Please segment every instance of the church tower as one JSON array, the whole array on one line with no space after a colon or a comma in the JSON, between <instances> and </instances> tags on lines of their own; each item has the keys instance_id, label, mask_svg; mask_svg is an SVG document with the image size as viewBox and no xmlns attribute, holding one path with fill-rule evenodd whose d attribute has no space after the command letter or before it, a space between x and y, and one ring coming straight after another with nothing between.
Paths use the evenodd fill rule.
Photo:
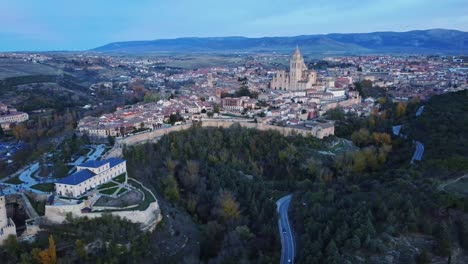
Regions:
<instances>
[{"instance_id":1,"label":"church tower","mask_svg":"<svg viewBox=\"0 0 468 264\"><path fill-rule=\"evenodd\" d=\"M303 80L305 76L303 76L305 71L307 71L307 68L304 62L304 59L298 47L299 46L297 46L295 51L290 62L290 84L293 89L297 86L297 82Z\"/></svg>"},{"instance_id":2,"label":"church tower","mask_svg":"<svg viewBox=\"0 0 468 264\"><path fill-rule=\"evenodd\" d=\"M317 78L317 73L314 71L309 71L308 68L304 62L304 59L298 47L297 47L290 61L290 68L289 72L283 71L277 71L270 84L270 88L274 89L287 90L303 90L312 88L316 82Z\"/></svg>"}]
</instances>

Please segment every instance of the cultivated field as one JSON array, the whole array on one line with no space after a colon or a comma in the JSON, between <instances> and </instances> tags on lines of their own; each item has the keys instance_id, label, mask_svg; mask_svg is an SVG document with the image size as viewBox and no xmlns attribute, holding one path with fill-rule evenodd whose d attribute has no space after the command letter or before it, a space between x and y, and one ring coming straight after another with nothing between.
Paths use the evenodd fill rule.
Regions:
<instances>
[{"instance_id":1,"label":"cultivated field","mask_svg":"<svg viewBox=\"0 0 468 264\"><path fill-rule=\"evenodd\" d=\"M12 77L31 75L58 75L62 73L62 71L48 66L37 63L27 62L19 60L7 59L0 59L0 80L5 78Z\"/></svg>"},{"instance_id":2,"label":"cultivated field","mask_svg":"<svg viewBox=\"0 0 468 264\"><path fill-rule=\"evenodd\" d=\"M176 67L186 69L193 69L209 67L220 66L229 66L233 67L238 66L244 62L245 58L233 56L227 56L205 55L197 55L191 56L178 56L172 61L167 63L166 66L171 67Z\"/></svg>"}]
</instances>

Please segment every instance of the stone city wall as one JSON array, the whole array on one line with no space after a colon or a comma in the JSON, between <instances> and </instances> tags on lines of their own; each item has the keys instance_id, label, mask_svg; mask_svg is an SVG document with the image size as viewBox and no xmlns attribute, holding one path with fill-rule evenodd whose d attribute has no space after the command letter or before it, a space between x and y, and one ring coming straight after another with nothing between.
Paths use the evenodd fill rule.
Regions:
<instances>
[{"instance_id":1,"label":"stone city wall","mask_svg":"<svg viewBox=\"0 0 468 264\"><path fill-rule=\"evenodd\" d=\"M356 98L353 98L346 100L338 102L330 103L323 106L322 111L327 111L334 108L341 107L349 107L353 105L360 104L361 100L360 96Z\"/></svg>"},{"instance_id":2,"label":"stone city wall","mask_svg":"<svg viewBox=\"0 0 468 264\"><path fill-rule=\"evenodd\" d=\"M0 228L0 246L3 245L3 244L10 235L16 236L16 227L13 222L11 218L8 218L8 220L9 224L6 226Z\"/></svg>"},{"instance_id":3,"label":"stone city wall","mask_svg":"<svg viewBox=\"0 0 468 264\"><path fill-rule=\"evenodd\" d=\"M200 123L202 127L219 127L228 128L235 123L239 123L239 125L246 128L250 128L262 130L272 130L277 131L283 135L288 136L294 133L299 134L306 136L311 135L320 138L333 134L334 130L323 130L323 132L318 131L318 129L302 129L290 127L284 127L264 124L251 122L244 121L245 120L204 120ZM118 139L116 143L121 146L126 145L132 145L140 143L148 142L160 137L171 132L180 131L190 128L193 124L190 123L186 124L153 130L153 131L136 135Z\"/></svg>"},{"instance_id":4,"label":"stone city wall","mask_svg":"<svg viewBox=\"0 0 468 264\"><path fill-rule=\"evenodd\" d=\"M201 127L219 127L228 128L235 123L239 123L239 125L246 128L250 128L262 130L272 130L277 131L283 135L288 136L294 134L300 134L304 136L313 136L318 138L322 138L330 135L334 135L334 125L320 130L318 126L310 129L303 129L291 127L284 127L252 122L252 120L224 120L216 119L212 120L208 119L201 122ZM130 136L123 138L118 138L113 148L106 153L102 158L104 159L112 157L122 157L122 147L125 145L131 146L129 145L141 144L154 141L163 136L171 132L181 131L189 128L194 125L191 123L181 125L158 129L145 133Z\"/></svg>"}]
</instances>

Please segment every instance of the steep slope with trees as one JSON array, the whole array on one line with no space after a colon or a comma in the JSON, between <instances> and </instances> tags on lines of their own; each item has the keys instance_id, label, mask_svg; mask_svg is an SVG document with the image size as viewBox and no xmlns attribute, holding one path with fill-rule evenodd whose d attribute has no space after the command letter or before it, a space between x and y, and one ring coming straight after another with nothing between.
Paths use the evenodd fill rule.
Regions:
<instances>
[{"instance_id":1,"label":"steep slope with trees","mask_svg":"<svg viewBox=\"0 0 468 264\"><path fill-rule=\"evenodd\" d=\"M416 110L421 103L417 100L413 100L408 103L392 103L389 98L380 98L381 108L374 110L368 118L360 118L351 114L343 114L339 108L329 112L328 117L338 119L338 133L349 138L364 151L374 144L380 142L385 146L391 146L391 153L382 165L375 168L372 160L355 153L352 158L346 158L346 154L336 159L334 170L338 179L327 184L317 183L312 189L296 194L293 205L293 215L300 250L298 262L307 263L416 263L427 263L431 260L443 263L466 263L467 259L466 249L468 218L468 200L466 196L444 191L439 188L442 179L468 172L468 151L466 137L468 133L466 114L467 91L434 96L425 105L425 111L421 117L415 117ZM403 130L409 137L424 141L428 150L422 161L414 165L409 164L412 146L411 140L398 137L391 138L389 134L392 124L403 124ZM339 169L348 162L350 169ZM364 164L372 169L362 170Z\"/></svg>"}]
</instances>

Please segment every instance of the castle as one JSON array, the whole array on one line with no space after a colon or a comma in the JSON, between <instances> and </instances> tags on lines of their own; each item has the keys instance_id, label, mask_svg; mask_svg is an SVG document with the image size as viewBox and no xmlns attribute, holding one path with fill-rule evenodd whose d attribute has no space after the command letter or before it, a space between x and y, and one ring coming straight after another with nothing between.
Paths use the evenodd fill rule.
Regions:
<instances>
[{"instance_id":1,"label":"castle","mask_svg":"<svg viewBox=\"0 0 468 264\"><path fill-rule=\"evenodd\" d=\"M313 84L315 84L317 80L317 73L314 71L309 71L307 67L304 62L304 59L298 47L296 49L290 61L290 72L282 71L277 71L276 75L273 79L270 84L270 88L277 90L304 90L312 88Z\"/></svg>"},{"instance_id":2,"label":"castle","mask_svg":"<svg viewBox=\"0 0 468 264\"><path fill-rule=\"evenodd\" d=\"M23 112L19 112L14 108L10 108L6 105L2 103L0 103L0 126L5 130L10 130L10 128L11 124L18 123L28 120L29 118L28 114Z\"/></svg>"},{"instance_id":3,"label":"castle","mask_svg":"<svg viewBox=\"0 0 468 264\"><path fill-rule=\"evenodd\" d=\"M7 217L6 202L6 197L4 196L0 196L0 245L2 245L8 237L10 235L16 236L16 227L12 219Z\"/></svg>"},{"instance_id":4,"label":"castle","mask_svg":"<svg viewBox=\"0 0 468 264\"><path fill-rule=\"evenodd\" d=\"M62 179L55 183L56 191L59 195L63 195L71 197L78 197L91 189L103 184L120 175L121 174L126 173L126 161L119 158L111 158L104 160L91 160L76 167L78 171Z\"/></svg>"}]
</instances>

